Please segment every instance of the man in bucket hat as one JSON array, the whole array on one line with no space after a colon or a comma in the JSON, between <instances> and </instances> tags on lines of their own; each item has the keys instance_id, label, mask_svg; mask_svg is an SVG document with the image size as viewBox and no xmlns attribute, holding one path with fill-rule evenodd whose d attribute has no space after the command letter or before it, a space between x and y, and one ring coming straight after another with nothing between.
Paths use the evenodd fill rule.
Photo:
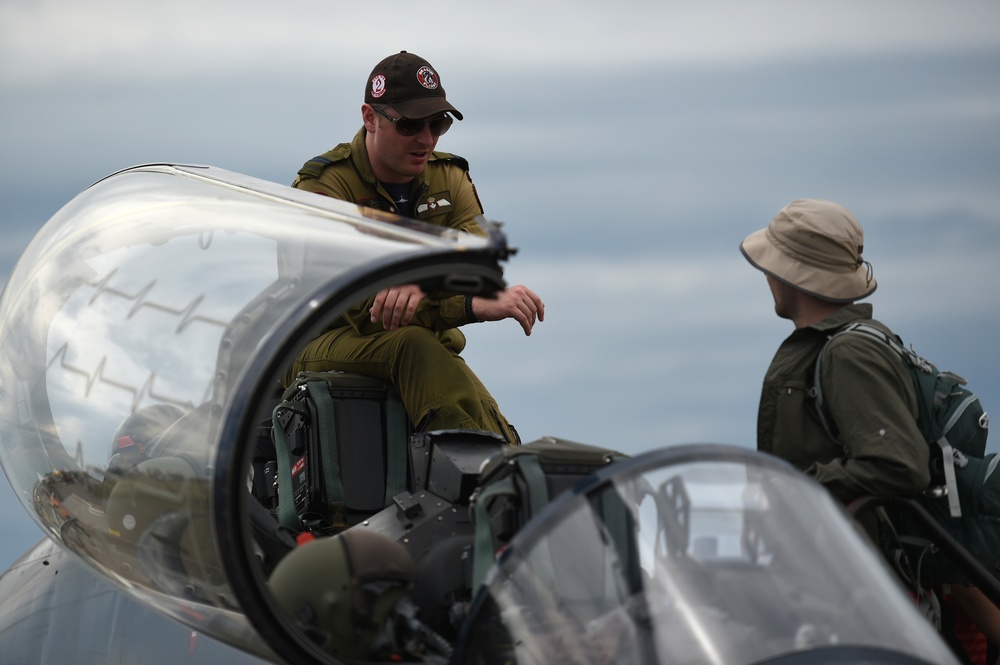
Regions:
<instances>
[{"instance_id":1,"label":"man in bucket hat","mask_svg":"<svg viewBox=\"0 0 1000 665\"><path fill-rule=\"evenodd\" d=\"M515 319L529 336L536 322L544 320L544 302L524 285L511 286L492 298L425 293L415 284L390 287L348 311L339 324L310 343L296 360L285 380L290 381L297 372L337 370L364 374L390 380L398 390L414 427L419 430L474 429L496 432L512 444L517 442L517 434L501 414L495 400L459 355L467 342L458 327L471 323ZM439 139L462 114L448 100L438 72L422 57L403 51L380 60L366 79L361 128L350 143L344 143L304 164L292 186L380 210L484 236L485 232L478 222L483 210L463 157L434 150Z\"/></svg>"},{"instance_id":2,"label":"man in bucket hat","mask_svg":"<svg viewBox=\"0 0 1000 665\"><path fill-rule=\"evenodd\" d=\"M862 258L863 230L848 209L826 200L804 199L791 202L765 228L744 239L740 250L752 265L765 273L777 315L792 321L796 328L779 348L765 376L758 414L758 449L786 459L815 478L843 503L864 495L914 495L925 489L931 481L928 466L929 450L916 424L918 403L911 379L900 358L881 341L862 335L841 335L831 343L824 358L822 378L823 394L834 422L839 426L842 446L832 443L818 416L816 406L809 393L818 354L830 335L851 322L863 321L892 334L883 324L872 320L873 306L854 302L873 294L877 285L870 264Z\"/></svg>"},{"instance_id":3,"label":"man in bucket hat","mask_svg":"<svg viewBox=\"0 0 1000 665\"><path fill-rule=\"evenodd\" d=\"M864 334L844 334L829 342L821 367L822 394L840 440L835 444L820 420L819 409L811 395L818 355L835 331L859 321L895 336L883 323L872 319L873 306L854 302L872 294L877 286L870 263L863 259L864 236L862 227L847 209L830 201L803 198L785 206L766 227L748 236L739 247L747 260L766 275L777 316L791 320L796 329L782 342L765 375L758 413L757 449L785 459L824 485L843 505L863 496L915 496L930 486L929 449L917 425L918 405L913 382L897 353L882 341ZM1000 614L977 588L951 584L950 596L993 640L1000 639ZM877 523L865 519L865 528L875 537Z\"/></svg>"}]
</instances>

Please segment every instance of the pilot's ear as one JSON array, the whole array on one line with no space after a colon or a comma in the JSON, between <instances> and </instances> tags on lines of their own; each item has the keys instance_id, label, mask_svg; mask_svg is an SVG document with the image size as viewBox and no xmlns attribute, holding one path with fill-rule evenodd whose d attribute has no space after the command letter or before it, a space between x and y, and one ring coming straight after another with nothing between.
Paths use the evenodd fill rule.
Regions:
<instances>
[{"instance_id":1,"label":"pilot's ear","mask_svg":"<svg viewBox=\"0 0 1000 665\"><path fill-rule=\"evenodd\" d=\"M377 119L377 115L372 106L366 103L361 106L364 127L369 133L373 133L375 131Z\"/></svg>"}]
</instances>

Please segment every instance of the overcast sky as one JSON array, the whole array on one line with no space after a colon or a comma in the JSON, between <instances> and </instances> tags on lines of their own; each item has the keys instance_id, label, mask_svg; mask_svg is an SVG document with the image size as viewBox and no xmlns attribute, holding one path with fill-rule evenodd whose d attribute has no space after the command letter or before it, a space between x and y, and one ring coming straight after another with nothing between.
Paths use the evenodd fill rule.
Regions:
<instances>
[{"instance_id":1,"label":"overcast sky","mask_svg":"<svg viewBox=\"0 0 1000 665\"><path fill-rule=\"evenodd\" d=\"M1000 405L1000 294L1000 4L996 0L951 2L908 0L637 2L378 3L173 0L168 3L3 0L0 11L0 272L6 275L30 238L52 214L93 181L132 164L165 161L208 164L287 184L304 161L354 136L368 72L380 58L405 48L428 59L438 69L449 99L465 116L438 145L467 158L489 218L503 221L511 243L521 249L506 268L509 282L529 285L546 301L547 318L528 339L513 322L470 327L467 357L527 441L550 434L636 453L667 444L714 441L753 447L760 378L791 324L775 317L764 278L739 255L738 243L796 197L830 198L851 209L866 229L866 254L881 285L871 300L878 316L931 359L966 376L989 408ZM40 534L7 488L0 491L0 567L13 561Z\"/></svg>"}]
</instances>

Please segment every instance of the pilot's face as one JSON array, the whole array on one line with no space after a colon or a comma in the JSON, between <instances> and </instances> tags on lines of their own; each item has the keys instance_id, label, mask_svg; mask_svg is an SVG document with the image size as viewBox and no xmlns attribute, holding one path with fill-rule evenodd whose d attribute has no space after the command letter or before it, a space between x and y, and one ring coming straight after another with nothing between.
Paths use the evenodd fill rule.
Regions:
<instances>
[{"instance_id":1,"label":"pilot's face","mask_svg":"<svg viewBox=\"0 0 1000 665\"><path fill-rule=\"evenodd\" d=\"M428 124L424 123L420 131L411 136L404 136L397 131L395 125L388 119L382 116L372 107L366 104L363 108L363 116L368 135L366 143L373 172L376 178L383 182L396 183L406 183L422 173L440 136L433 135ZM384 112L395 119L400 116L394 110L389 109Z\"/></svg>"}]
</instances>

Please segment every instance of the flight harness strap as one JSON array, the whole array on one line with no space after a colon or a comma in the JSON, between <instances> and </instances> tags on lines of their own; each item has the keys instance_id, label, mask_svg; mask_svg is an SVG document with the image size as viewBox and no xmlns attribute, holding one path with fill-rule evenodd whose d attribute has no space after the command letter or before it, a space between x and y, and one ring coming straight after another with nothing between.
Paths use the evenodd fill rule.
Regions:
<instances>
[{"instance_id":1,"label":"flight harness strap","mask_svg":"<svg viewBox=\"0 0 1000 665\"><path fill-rule=\"evenodd\" d=\"M477 588L484 580L487 572L495 560L491 525L488 512L489 505L494 498L501 496L518 497L518 492L514 480L513 471L505 477L481 488L475 498L475 530L473 572L473 588ZM521 470L521 474L528 488L529 509L532 516L541 511L548 502L548 492L544 474L538 456L533 454L521 454L510 460L509 465Z\"/></svg>"},{"instance_id":2,"label":"flight harness strap","mask_svg":"<svg viewBox=\"0 0 1000 665\"><path fill-rule=\"evenodd\" d=\"M290 454L284 432L279 417L281 412L286 410L295 412L304 418L308 417L308 412L304 404L291 401L283 401L274 408L272 414L273 433L276 450L277 464L279 505L278 506L278 520L280 525L296 532L301 530L294 499L290 461Z\"/></svg>"},{"instance_id":3,"label":"flight harness strap","mask_svg":"<svg viewBox=\"0 0 1000 665\"><path fill-rule=\"evenodd\" d=\"M528 488L530 516L535 516L542 510L549 500L547 487L544 474L538 455L518 455L517 462Z\"/></svg>"},{"instance_id":4,"label":"flight harness strap","mask_svg":"<svg viewBox=\"0 0 1000 665\"><path fill-rule=\"evenodd\" d=\"M306 388L316 407L318 440L322 442L321 461L324 477L326 502L332 511L334 524L343 522L345 495L339 462L337 434L334 419L334 404L327 383L319 381L306 382Z\"/></svg>"},{"instance_id":5,"label":"flight harness strap","mask_svg":"<svg viewBox=\"0 0 1000 665\"><path fill-rule=\"evenodd\" d=\"M394 497L406 490L407 468L407 434L408 416L399 394L387 383L386 388L386 448L387 462L385 492L385 507L392 505Z\"/></svg>"},{"instance_id":6,"label":"flight harness strap","mask_svg":"<svg viewBox=\"0 0 1000 665\"><path fill-rule=\"evenodd\" d=\"M475 498L475 525L473 575L472 581L474 590L484 581L486 573L492 565L495 559L491 526L488 511L488 506L492 499L501 496L516 496L512 474L507 477L481 489Z\"/></svg>"}]
</instances>

